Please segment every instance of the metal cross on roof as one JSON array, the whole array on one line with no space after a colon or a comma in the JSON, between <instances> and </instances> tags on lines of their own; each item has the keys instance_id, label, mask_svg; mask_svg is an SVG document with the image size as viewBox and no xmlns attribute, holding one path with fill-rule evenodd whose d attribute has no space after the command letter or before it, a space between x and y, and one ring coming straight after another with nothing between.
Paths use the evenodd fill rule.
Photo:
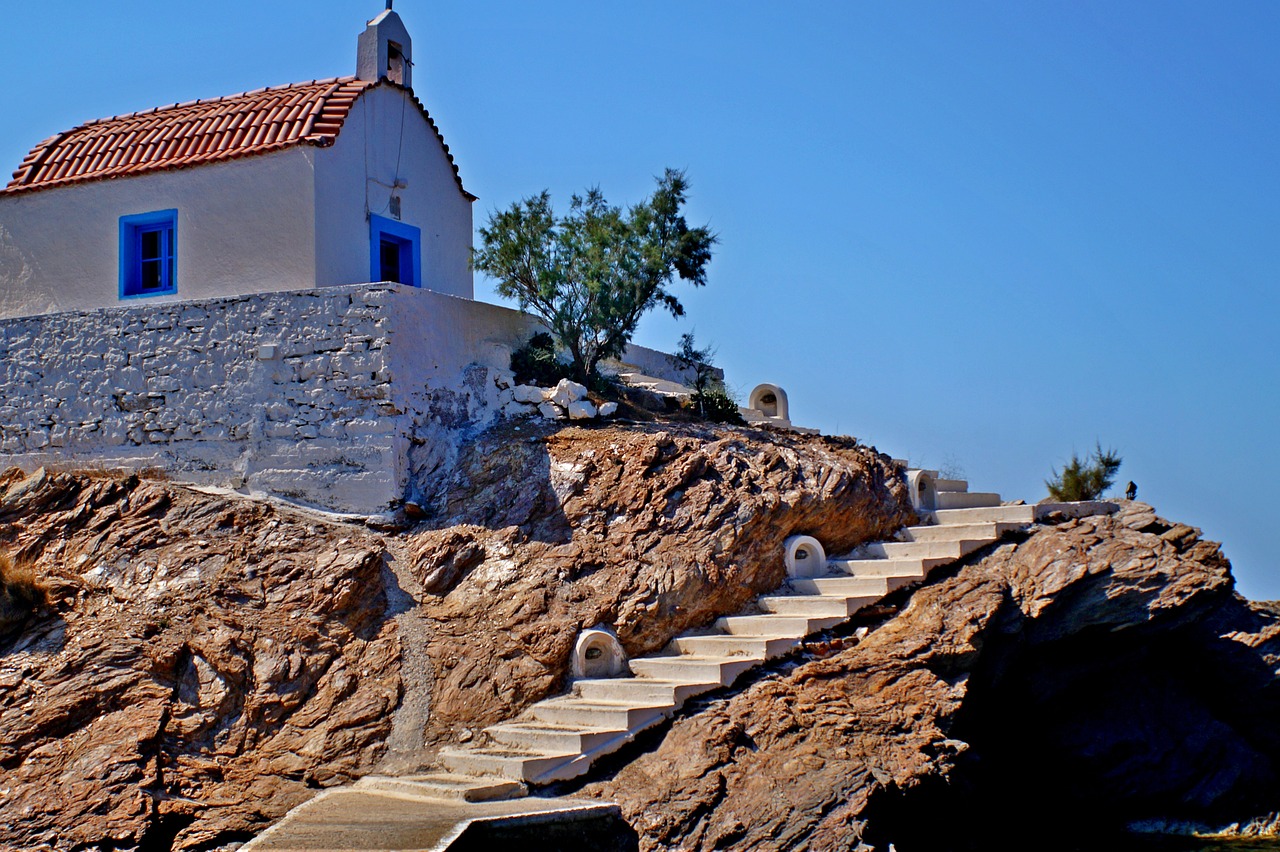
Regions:
<instances>
[{"instance_id":1,"label":"metal cross on roof","mask_svg":"<svg viewBox=\"0 0 1280 852\"><path fill-rule=\"evenodd\" d=\"M386 6L386 10L388 11L392 11L392 8L394 0L387 0Z\"/></svg>"}]
</instances>

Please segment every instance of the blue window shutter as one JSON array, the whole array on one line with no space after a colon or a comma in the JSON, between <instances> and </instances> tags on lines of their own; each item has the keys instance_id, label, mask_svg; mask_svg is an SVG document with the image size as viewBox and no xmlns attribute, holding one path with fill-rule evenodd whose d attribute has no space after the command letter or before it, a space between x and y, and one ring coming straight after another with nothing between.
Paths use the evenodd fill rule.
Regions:
<instances>
[{"instance_id":1,"label":"blue window shutter","mask_svg":"<svg viewBox=\"0 0 1280 852\"><path fill-rule=\"evenodd\" d=\"M421 266L421 232L419 228L374 214L370 214L370 281L396 280L400 283L417 287L423 286Z\"/></svg>"},{"instance_id":2,"label":"blue window shutter","mask_svg":"<svg viewBox=\"0 0 1280 852\"><path fill-rule=\"evenodd\" d=\"M120 217L120 266L119 297L125 299L177 293L177 209L173 209Z\"/></svg>"}]
</instances>

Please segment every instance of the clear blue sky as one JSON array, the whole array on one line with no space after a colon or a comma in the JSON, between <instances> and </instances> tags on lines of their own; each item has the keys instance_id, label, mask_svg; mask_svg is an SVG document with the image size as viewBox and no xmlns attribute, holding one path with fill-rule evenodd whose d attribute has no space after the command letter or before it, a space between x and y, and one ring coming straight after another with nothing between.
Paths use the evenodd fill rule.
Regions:
<instances>
[{"instance_id":1,"label":"clear blue sky","mask_svg":"<svg viewBox=\"0 0 1280 852\"><path fill-rule=\"evenodd\" d=\"M1280 5L1273 2L839 2L496 2L465 4L399 0L396 5L414 38L416 87L447 137L477 202L477 226L492 209L547 187L559 201L593 183L618 203L638 200L665 165L686 168L694 185L690 214L722 237L706 289L686 293L687 321L647 320L638 342L669 350L684 329L715 345L731 385L744 392L762 380L785 386L798 422L853 435L924 466L959 465L977 488L1037 501L1051 468L1099 440L1122 453L1121 485L1131 477L1159 511L1223 541L1247 596L1280 599L1280 566L1267 538L1280 471L1280 342ZM381 0L185 3L8 0L3 6L0 166L10 171L40 139L85 120L184 100L354 72L355 37ZM491 286L481 279L477 295L493 301Z\"/></svg>"}]
</instances>

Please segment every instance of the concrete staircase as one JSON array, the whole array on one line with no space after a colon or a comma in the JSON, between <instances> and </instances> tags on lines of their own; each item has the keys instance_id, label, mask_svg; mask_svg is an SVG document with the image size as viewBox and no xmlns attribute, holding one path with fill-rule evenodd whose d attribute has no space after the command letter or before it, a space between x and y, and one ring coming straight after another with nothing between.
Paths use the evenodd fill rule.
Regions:
<instances>
[{"instance_id":1,"label":"concrete staircase","mask_svg":"<svg viewBox=\"0 0 1280 852\"><path fill-rule=\"evenodd\" d=\"M894 540L868 544L845 556L811 562L806 552L803 570L791 545L786 549L794 574L778 591L758 598L751 611L719 619L709 630L676 637L663 654L630 660L631 677L577 680L570 693L536 702L517 718L486 728L474 742L440 752L441 771L409 776L369 776L348 787L327 791L301 806L243 848L247 852L327 848L391 849L398 848L448 849L471 827L486 824L536 827L548 821L604 821L620 819L616 805L556 798L526 797L530 786L571 779L586 773L596 760L629 744L642 732L672 717L690 698L729 685L745 673L800 646L806 637L837 625L896 590L923 581L929 573L1049 515L1078 516L1117 511L1114 503L1002 505L998 494L969 492L964 481L940 479L934 471L908 470L907 481L922 525L900 529Z\"/></svg>"},{"instance_id":2,"label":"concrete staircase","mask_svg":"<svg viewBox=\"0 0 1280 852\"><path fill-rule=\"evenodd\" d=\"M426 796L436 795L472 801L523 795L528 786L568 780L585 773L596 760L632 742L638 734L668 719L696 695L731 685L740 675L798 647L807 636L832 628L897 589L923 581L929 573L995 541L1008 532L1035 522L1038 507L1026 505L1002 506L998 494L970 492L963 481L934 478L933 509L920 512L925 524L900 530L896 540L865 545L855 553L827 560L825 575L791 579L775 593L758 598L754 611L719 619L709 631L674 638L663 655L630 660L631 677L576 681L570 693L533 704L518 718L485 729L475 742L440 752L444 772L407 778L368 777L356 786Z\"/></svg>"}]
</instances>

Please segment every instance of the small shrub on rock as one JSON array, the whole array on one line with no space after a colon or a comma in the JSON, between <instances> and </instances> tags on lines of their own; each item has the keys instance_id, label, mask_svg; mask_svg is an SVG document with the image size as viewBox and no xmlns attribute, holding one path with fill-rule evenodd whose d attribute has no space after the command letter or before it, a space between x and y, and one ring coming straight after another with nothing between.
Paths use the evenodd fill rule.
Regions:
<instances>
[{"instance_id":1,"label":"small shrub on rock","mask_svg":"<svg viewBox=\"0 0 1280 852\"><path fill-rule=\"evenodd\" d=\"M707 421L740 425L745 423L739 411L738 403L719 379L712 360L716 351L711 347L700 349L696 348L693 332L681 335L675 357L676 363L687 371L692 372L694 393L691 398L691 408L698 416Z\"/></svg>"},{"instance_id":2,"label":"small shrub on rock","mask_svg":"<svg viewBox=\"0 0 1280 852\"><path fill-rule=\"evenodd\" d=\"M16 564L8 554L0 553L0 634L5 633L24 622L31 613L48 603L48 591L30 566Z\"/></svg>"},{"instance_id":3,"label":"small shrub on rock","mask_svg":"<svg viewBox=\"0 0 1280 852\"><path fill-rule=\"evenodd\" d=\"M703 391L694 395L692 402L694 409L700 412L704 419L713 422L740 425L746 424L740 413L738 403L721 383L713 383Z\"/></svg>"},{"instance_id":4,"label":"small shrub on rock","mask_svg":"<svg viewBox=\"0 0 1280 852\"><path fill-rule=\"evenodd\" d=\"M1112 448L1104 451L1099 442L1093 453L1083 459L1073 452L1071 459L1060 472L1054 469L1050 480L1045 483L1051 498L1056 501L1065 502L1090 501L1099 499L1114 482L1115 476L1122 463L1121 457Z\"/></svg>"},{"instance_id":5,"label":"small shrub on rock","mask_svg":"<svg viewBox=\"0 0 1280 852\"><path fill-rule=\"evenodd\" d=\"M536 334L524 345L514 351L511 358L510 366L517 384L534 385L541 387L553 387L562 379L571 377L571 366L559 359L554 340L550 334L543 332Z\"/></svg>"}]
</instances>

